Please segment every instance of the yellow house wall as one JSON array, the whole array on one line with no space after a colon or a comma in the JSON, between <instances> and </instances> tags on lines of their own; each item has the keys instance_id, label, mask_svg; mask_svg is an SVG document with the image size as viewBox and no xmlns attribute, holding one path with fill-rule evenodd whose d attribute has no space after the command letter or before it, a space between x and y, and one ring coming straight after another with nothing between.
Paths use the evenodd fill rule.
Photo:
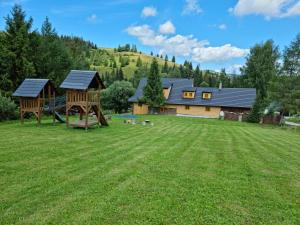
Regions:
<instances>
[{"instance_id":1,"label":"yellow house wall","mask_svg":"<svg viewBox=\"0 0 300 225\"><path fill-rule=\"evenodd\" d=\"M133 114L137 114L135 115L142 114L148 114L148 105L142 104L142 106L139 106L138 103L134 103L133 106Z\"/></svg>"},{"instance_id":2,"label":"yellow house wall","mask_svg":"<svg viewBox=\"0 0 300 225\"><path fill-rule=\"evenodd\" d=\"M218 118L220 113L221 109L220 107L210 107L210 111L205 111L205 106L189 106L189 109L185 109L185 105L167 105L164 107L169 108L176 108L177 110L177 114L184 114L196 116L205 116L213 118Z\"/></svg>"}]
</instances>

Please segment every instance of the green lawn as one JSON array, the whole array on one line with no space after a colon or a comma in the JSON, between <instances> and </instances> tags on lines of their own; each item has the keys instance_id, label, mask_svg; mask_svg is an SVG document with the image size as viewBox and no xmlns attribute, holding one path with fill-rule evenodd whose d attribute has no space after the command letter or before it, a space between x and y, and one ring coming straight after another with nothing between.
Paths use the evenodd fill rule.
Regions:
<instances>
[{"instance_id":1,"label":"green lawn","mask_svg":"<svg viewBox=\"0 0 300 225\"><path fill-rule=\"evenodd\" d=\"M33 122L27 122L22 126L17 122L0 123L0 224L162 224L300 224L300 130L279 128L234 122L202 119L155 116L145 117L154 122L154 126L130 125L123 124L123 119L113 119L109 127L92 129L87 132L79 129L68 129L62 124L52 125L45 122L39 127Z\"/></svg>"}]
</instances>

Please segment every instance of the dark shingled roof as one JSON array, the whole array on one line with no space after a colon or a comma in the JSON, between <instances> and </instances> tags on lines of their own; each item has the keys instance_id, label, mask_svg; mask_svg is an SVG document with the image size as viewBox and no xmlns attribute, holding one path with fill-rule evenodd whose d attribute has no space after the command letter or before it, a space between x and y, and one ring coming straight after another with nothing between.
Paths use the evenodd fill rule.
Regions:
<instances>
[{"instance_id":1,"label":"dark shingled roof","mask_svg":"<svg viewBox=\"0 0 300 225\"><path fill-rule=\"evenodd\" d=\"M20 97L34 97L34 98L38 96L42 90L47 84L47 83L51 81L48 79L25 79L22 83L13 94L13 96Z\"/></svg>"},{"instance_id":2,"label":"dark shingled roof","mask_svg":"<svg viewBox=\"0 0 300 225\"><path fill-rule=\"evenodd\" d=\"M172 88L169 97L166 101L166 104L185 105L194 105L213 106L232 107L247 108L251 108L255 101L256 95L256 90L253 88L222 88L220 91L218 88L204 87L194 87L196 89L195 98L191 99L183 98L182 93L185 89L193 88L193 81L188 79L162 78L162 80L168 80L172 84ZM143 78L140 82L135 94L128 100L131 102L136 102L142 98L143 89L146 84L146 78ZM212 98L208 100L202 98L202 92L212 92Z\"/></svg>"},{"instance_id":3,"label":"dark shingled roof","mask_svg":"<svg viewBox=\"0 0 300 225\"><path fill-rule=\"evenodd\" d=\"M66 78L60 86L60 88L69 89L73 89L84 90L88 89L92 81L95 76L98 76L100 81L100 79L99 75L97 71L89 71L75 70L71 70L67 77Z\"/></svg>"},{"instance_id":4,"label":"dark shingled roof","mask_svg":"<svg viewBox=\"0 0 300 225\"><path fill-rule=\"evenodd\" d=\"M186 87L181 91L190 92L194 92L198 89L195 87Z\"/></svg>"}]
</instances>

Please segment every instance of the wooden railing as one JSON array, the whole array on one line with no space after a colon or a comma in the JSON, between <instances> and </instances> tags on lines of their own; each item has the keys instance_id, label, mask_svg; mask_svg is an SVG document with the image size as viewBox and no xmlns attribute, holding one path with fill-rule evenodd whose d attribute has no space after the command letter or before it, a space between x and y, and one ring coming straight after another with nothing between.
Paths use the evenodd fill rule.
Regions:
<instances>
[{"instance_id":1,"label":"wooden railing","mask_svg":"<svg viewBox=\"0 0 300 225\"><path fill-rule=\"evenodd\" d=\"M98 91L89 91L87 92L88 100L89 104L95 105L100 104L100 92Z\"/></svg>"},{"instance_id":2,"label":"wooden railing","mask_svg":"<svg viewBox=\"0 0 300 225\"><path fill-rule=\"evenodd\" d=\"M40 106L40 108L41 108L43 104L43 100L41 99L39 100L38 98L22 98L20 102L20 105L23 110L38 110ZM40 104L39 102L40 101Z\"/></svg>"},{"instance_id":3,"label":"wooden railing","mask_svg":"<svg viewBox=\"0 0 300 225\"><path fill-rule=\"evenodd\" d=\"M66 101L68 104L75 105L84 105L87 103L90 105L100 104L100 92L98 91L86 91L88 92L80 91L76 91L72 90L74 91L67 91Z\"/></svg>"}]
</instances>

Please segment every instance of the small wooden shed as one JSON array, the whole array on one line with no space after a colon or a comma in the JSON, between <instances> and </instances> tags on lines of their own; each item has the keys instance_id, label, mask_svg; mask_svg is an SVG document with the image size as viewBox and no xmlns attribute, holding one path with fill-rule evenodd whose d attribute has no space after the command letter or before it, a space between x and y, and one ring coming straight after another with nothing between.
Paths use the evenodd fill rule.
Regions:
<instances>
[{"instance_id":1,"label":"small wooden shed","mask_svg":"<svg viewBox=\"0 0 300 225\"><path fill-rule=\"evenodd\" d=\"M22 83L12 95L20 98L20 117L22 125L24 121L24 115L26 112L33 113L36 117L39 125L41 122L41 117L44 110L46 104L54 106L55 104L55 88L53 83L48 79L25 79ZM54 110L52 113L53 117L53 124L55 121ZM52 107L53 111L55 107Z\"/></svg>"},{"instance_id":2,"label":"small wooden shed","mask_svg":"<svg viewBox=\"0 0 300 225\"><path fill-rule=\"evenodd\" d=\"M108 124L104 116L101 111L100 98L100 91L105 88L105 87L97 71L92 71L72 70L60 86L60 88L66 89L66 123L68 128L69 126L76 127L81 127L87 129L92 126L97 124L107 126ZM76 122L69 122L69 113L72 108L77 108L80 113L80 120ZM89 112L94 112L98 121L89 120ZM83 114L85 114L85 120L83 120Z\"/></svg>"}]
</instances>

